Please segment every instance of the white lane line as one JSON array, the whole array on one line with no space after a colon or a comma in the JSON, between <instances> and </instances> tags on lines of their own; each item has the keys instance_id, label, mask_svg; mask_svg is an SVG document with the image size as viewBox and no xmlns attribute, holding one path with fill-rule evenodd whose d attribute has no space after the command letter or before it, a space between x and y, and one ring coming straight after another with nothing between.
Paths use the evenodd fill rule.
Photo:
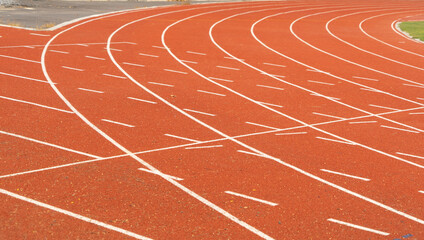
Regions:
<instances>
[{"instance_id":1,"label":"white lane line","mask_svg":"<svg viewBox=\"0 0 424 240\"><path fill-rule=\"evenodd\" d=\"M392 129L402 131L414 133L419 133L421 132L411 130L405 129L394 127L384 125L380 125L380 127Z\"/></svg>"},{"instance_id":2,"label":"white lane line","mask_svg":"<svg viewBox=\"0 0 424 240\"><path fill-rule=\"evenodd\" d=\"M232 80L225 79L213 77L209 77L209 79L220 81L229 82L235 82Z\"/></svg>"},{"instance_id":3,"label":"white lane line","mask_svg":"<svg viewBox=\"0 0 424 240\"><path fill-rule=\"evenodd\" d=\"M378 81L380 80L369 78L363 77L353 76L353 78L366 80L373 81Z\"/></svg>"},{"instance_id":4,"label":"white lane line","mask_svg":"<svg viewBox=\"0 0 424 240\"><path fill-rule=\"evenodd\" d=\"M170 134L163 134L166 136L175 138L185 140L196 143L201 143L201 141L187 138L174 135Z\"/></svg>"},{"instance_id":5,"label":"white lane line","mask_svg":"<svg viewBox=\"0 0 424 240\"><path fill-rule=\"evenodd\" d=\"M2 134L15 137L21 139L22 139L40 144L52 147L66 151L82 155L97 159L101 157L94 155L76 150L68 148L54 144L39 140L28 137L21 135L13 133L2 131L0 129L0 134ZM19 173L17 174L13 174L16 175L20 175ZM9 173L8 177L10 175Z\"/></svg>"},{"instance_id":6,"label":"white lane line","mask_svg":"<svg viewBox=\"0 0 424 240\"><path fill-rule=\"evenodd\" d=\"M131 42L119 42L122 43L133 45L137 45L137 43ZM119 43L118 41L117 43Z\"/></svg>"},{"instance_id":7,"label":"white lane line","mask_svg":"<svg viewBox=\"0 0 424 240\"><path fill-rule=\"evenodd\" d=\"M284 88L274 87L273 86L261 85L260 86L259 84L255 86L266 88L280 90L284 90Z\"/></svg>"},{"instance_id":8,"label":"white lane line","mask_svg":"<svg viewBox=\"0 0 424 240\"><path fill-rule=\"evenodd\" d=\"M244 198L258 202L266 204L272 206L276 206L279 204L275 203L268 201L257 198L242 194L233 192L231 191L225 191L225 193L236 196Z\"/></svg>"},{"instance_id":9,"label":"white lane line","mask_svg":"<svg viewBox=\"0 0 424 240\"><path fill-rule=\"evenodd\" d=\"M223 145L209 145L211 146L206 146L190 147L189 147L184 148L188 150L195 149L203 149L214 148L223 147Z\"/></svg>"},{"instance_id":10,"label":"white lane line","mask_svg":"<svg viewBox=\"0 0 424 240\"><path fill-rule=\"evenodd\" d=\"M3 189L0 189L0 193L4 194L17 199L33 204L40 207L48 209L52 211L56 212L87 222L107 229L118 232L125 235L136 238L137 239L147 240L151 240L151 239L132 232L101 222L81 215L62 209L45 203L40 202L36 200L19 195L8 191Z\"/></svg>"},{"instance_id":11,"label":"white lane line","mask_svg":"<svg viewBox=\"0 0 424 240\"><path fill-rule=\"evenodd\" d=\"M98 93L103 93L105 92L90 89L82 88L78 88L79 90L91 92Z\"/></svg>"},{"instance_id":12,"label":"white lane line","mask_svg":"<svg viewBox=\"0 0 424 240\"><path fill-rule=\"evenodd\" d=\"M307 132L291 132L287 133L277 133L274 135L294 135L307 134Z\"/></svg>"},{"instance_id":13,"label":"white lane line","mask_svg":"<svg viewBox=\"0 0 424 240\"><path fill-rule=\"evenodd\" d=\"M29 62L41 64L41 62L33 60L27 59L16 57L5 55L0 54L0 57L8 58L18 60Z\"/></svg>"},{"instance_id":14,"label":"white lane line","mask_svg":"<svg viewBox=\"0 0 424 240\"><path fill-rule=\"evenodd\" d=\"M420 85L407 84L403 84L403 85L408 86L420 88L424 88L424 86Z\"/></svg>"},{"instance_id":15,"label":"white lane line","mask_svg":"<svg viewBox=\"0 0 424 240\"><path fill-rule=\"evenodd\" d=\"M98 60L107 60L104 58L96 57L92 56L84 56L87 58Z\"/></svg>"},{"instance_id":16,"label":"white lane line","mask_svg":"<svg viewBox=\"0 0 424 240\"><path fill-rule=\"evenodd\" d=\"M416 112L412 113L408 113L411 115L420 115L424 114L424 112Z\"/></svg>"},{"instance_id":17,"label":"white lane line","mask_svg":"<svg viewBox=\"0 0 424 240\"><path fill-rule=\"evenodd\" d=\"M145 67L145 65L135 64L136 63L123 62L123 64L133 66L141 67Z\"/></svg>"},{"instance_id":18,"label":"white lane line","mask_svg":"<svg viewBox=\"0 0 424 240\"><path fill-rule=\"evenodd\" d=\"M159 176L162 175L166 175L168 177L177 181L181 181L185 179L177 177L162 173L163 174L158 174L157 172L144 168L138 168L138 170L139 170L150 173L155 174Z\"/></svg>"},{"instance_id":19,"label":"white lane line","mask_svg":"<svg viewBox=\"0 0 424 240\"><path fill-rule=\"evenodd\" d=\"M189 74L186 72L179 71L168 69L164 69L162 70L175 73L184 74Z\"/></svg>"},{"instance_id":20,"label":"white lane line","mask_svg":"<svg viewBox=\"0 0 424 240\"><path fill-rule=\"evenodd\" d=\"M13 77L24 79L38 82L48 83L48 81L38 79L27 77L17 75L1 72L0 71L0 75L3 75Z\"/></svg>"},{"instance_id":21,"label":"white lane line","mask_svg":"<svg viewBox=\"0 0 424 240\"><path fill-rule=\"evenodd\" d=\"M44 105L32 102L16 99L3 96L0 96L1 99L4 99L17 102L23 103L40 107L44 108L58 111L62 112L69 113L73 114L73 112L71 111L57 108Z\"/></svg>"},{"instance_id":22,"label":"white lane line","mask_svg":"<svg viewBox=\"0 0 424 240\"><path fill-rule=\"evenodd\" d=\"M349 122L349 124L364 124L371 123L375 123L378 121L356 121L354 122Z\"/></svg>"},{"instance_id":23,"label":"white lane line","mask_svg":"<svg viewBox=\"0 0 424 240\"><path fill-rule=\"evenodd\" d=\"M157 102L150 101L142 99L130 97L126 97L129 99L136 100L137 101L149 103L153 104L157 104Z\"/></svg>"},{"instance_id":24,"label":"white lane line","mask_svg":"<svg viewBox=\"0 0 424 240\"><path fill-rule=\"evenodd\" d=\"M110 48L111 51L115 51L120 52L124 50L118 49ZM108 50L107 49L106 46L104 49Z\"/></svg>"},{"instance_id":25,"label":"white lane line","mask_svg":"<svg viewBox=\"0 0 424 240\"><path fill-rule=\"evenodd\" d=\"M417 97L417 99L422 100L424 100L424 98Z\"/></svg>"},{"instance_id":26,"label":"white lane line","mask_svg":"<svg viewBox=\"0 0 424 240\"><path fill-rule=\"evenodd\" d=\"M417 192L422 193L424 194L424 190L420 190Z\"/></svg>"},{"instance_id":27,"label":"white lane line","mask_svg":"<svg viewBox=\"0 0 424 240\"><path fill-rule=\"evenodd\" d=\"M359 88L362 90L373 92L382 92L380 91L375 89L367 88Z\"/></svg>"},{"instance_id":28,"label":"white lane line","mask_svg":"<svg viewBox=\"0 0 424 240\"><path fill-rule=\"evenodd\" d=\"M48 50L51 52L65 54L69 54L69 52L54 50Z\"/></svg>"},{"instance_id":29,"label":"white lane line","mask_svg":"<svg viewBox=\"0 0 424 240\"><path fill-rule=\"evenodd\" d=\"M220 96L227 96L224 94L217 93L201 90L196 90L199 92L210 94Z\"/></svg>"},{"instance_id":30,"label":"white lane line","mask_svg":"<svg viewBox=\"0 0 424 240\"><path fill-rule=\"evenodd\" d=\"M268 75L278 78L284 78L287 76L281 75L271 74L265 73L260 73L264 75L265 75L269 76Z\"/></svg>"},{"instance_id":31,"label":"white lane line","mask_svg":"<svg viewBox=\"0 0 424 240\"><path fill-rule=\"evenodd\" d=\"M283 108L283 106L269 103L258 101L255 102L265 105L276 107Z\"/></svg>"},{"instance_id":32,"label":"white lane line","mask_svg":"<svg viewBox=\"0 0 424 240\"><path fill-rule=\"evenodd\" d=\"M208 55L204 53L190 51L186 51L186 53L188 53L198 55Z\"/></svg>"},{"instance_id":33,"label":"white lane line","mask_svg":"<svg viewBox=\"0 0 424 240\"><path fill-rule=\"evenodd\" d=\"M338 172L325 169L320 169L321 171L334 174L343 176L352 178L364 181L370 181L370 179L366 178L364 178L356 176L343 173Z\"/></svg>"},{"instance_id":34,"label":"white lane line","mask_svg":"<svg viewBox=\"0 0 424 240\"><path fill-rule=\"evenodd\" d=\"M143 53L139 53L139 55L144 56L157 58L160 56L148 54Z\"/></svg>"},{"instance_id":35,"label":"white lane line","mask_svg":"<svg viewBox=\"0 0 424 240\"><path fill-rule=\"evenodd\" d=\"M29 33L30 35L39 36L47 37L51 35L42 34L34 33Z\"/></svg>"},{"instance_id":36,"label":"white lane line","mask_svg":"<svg viewBox=\"0 0 424 240\"><path fill-rule=\"evenodd\" d=\"M247 124L258 126L270 129L278 130L280 128L271 127L266 125L250 122L244 122Z\"/></svg>"},{"instance_id":37,"label":"white lane line","mask_svg":"<svg viewBox=\"0 0 424 240\"><path fill-rule=\"evenodd\" d=\"M339 98L326 96L321 94L313 93L312 93L310 95L314 96L323 97L331 100L335 100L338 101L342 99Z\"/></svg>"},{"instance_id":38,"label":"white lane line","mask_svg":"<svg viewBox=\"0 0 424 240\"><path fill-rule=\"evenodd\" d=\"M242 150L238 150L236 151L242 153L255 156L259 157L266 158L270 159L271 158L266 155L261 154L257 153L255 153L247 151Z\"/></svg>"},{"instance_id":39,"label":"white lane line","mask_svg":"<svg viewBox=\"0 0 424 240\"><path fill-rule=\"evenodd\" d=\"M174 87L174 85L171 85L162 83L152 82L148 82L148 83L156 85L165 86L170 87Z\"/></svg>"},{"instance_id":40,"label":"white lane line","mask_svg":"<svg viewBox=\"0 0 424 240\"><path fill-rule=\"evenodd\" d=\"M379 108L386 109L395 111L399 110L399 109L388 107L378 105L370 104L368 105L370 106Z\"/></svg>"},{"instance_id":41,"label":"white lane line","mask_svg":"<svg viewBox=\"0 0 424 240\"><path fill-rule=\"evenodd\" d=\"M351 223L345 222L338 220L330 218L329 217L328 221L336 223L347 226L358 229L374 233L381 235L388 236L389 234L390 233L380 231L373 229L357 225Z\"/></svg>"},{"instance_id":42,"label":"white lane line","mask_svg":"<svg viewBox=\"0 0 424 240\"><path fill-rule=\"evenodd\" d=\"M311 80L307 80L308 82L320 84L325 85L331 85L332 86L336 84L323 82Z\"/></svg>"},{"instance_id":43,"label":"white lane line","mask_svg":"<svg viewBox=\"0 0 424 240\"><path fill-rule=\"evenodd\" d=\"M89 45L85 44L74 44L76 45L85 47L89 47Z\"/></svg>"},{"instance_id":44,"label":"white lane line","mask_svg":"<svg viewBox=\"0 0 424 240\"><path fill-rule=\"evenodd\" d=\"M198 62L191 61L185 60L181 60L182 62L187 63L198 64Z\"/></svg>"},{"instance_id":45,"label":"white lane line","mask_svg":"<svg viewBox=\"0 0 424 240\"><path fill-rule=\"evenodd\" d=\"M215 67L224 69L233 70L239 70L241 69L229 67L223 66L219 66L219 65Z\"/></svg>"},{"instance_id":46,"label":"white lane line","mask_svg":"<svg viewBox=\"0 0 424 240\"><path fill-rule=\"evenodd\" d=\"M332 139L321 137L315 137L318 139L329 141L340 143L351 145L356 145L355 143L351 142L344 141Z\"/></svg>"},{"instance_id":47,"label":"white lane line","mask_svg":"<svg viewBox=\"0 0 424 240\"><path fill-rule=\"evenodd\" d=\"M265 62L262 64L267 65L281 67L287 67L284 65L282 65L270 63L265 63Z\"/></svg>"},{"instance_id":48,"label":"white lane line","mask_svg":"<svg viewBox=\"0 0 424 240\"><path fill-rule=\"evenodd\" d=\"M421 156L409 154L398 152L395 153L397 154L406 156L422 159L424 159L424 156Z\"/></svg>"},{"instance_id":49,"label":"white lane line","mask_svg":"<svg viewBox=\"0 0 424 240\"><path fill-rule=\"evenodd\" d=\"M240 59L238 58L225 56L224 58L232 60L245 61L244 59Z\"/></svg>"},{"instance_id":50,"label":"white lane line","mask_svg":"<svg viewBox=\"0 0 424 240\"><path fill-rule=\"evenodd\" d=\"M136 126L132 125L131 125L120 122L110 120L106 119L100 119L103 121L116 124L124 126L133 128L134 127Z\"/></svg>"},{"instance_id":51,"label":"white lane line","mask_svg":"<svg viewBox=\"0 0 424 240\"><path fill-rule=\"evenodd\" d=\"M208 113L194 110L190 109L184 109L182 110L195 113L211 116L217 116L214 114Z\"/></svg>"},{"instance_id":52,"label":"white lane line","mask_svg":"<svg viewBox=\"0 0 424 240\"><path fill-rule=\"evenodd\" d=\"M153 46L155 45L151 46L154 48L165 49L166 51L166 48L162 46Z\"/></svg>"},{"instance_id":53,"label":"white lane line","mask_svg":"<svg viewBox=\"0 0 424 240\"><path fill-rule=\"evenodd\" d=\"M36 47L30 46L22 46L25 48L34 49Z\"/></svg>"},{"instance_id":54,"label":"white lane line","mask_svg":"<svg viewBox=\"0 0 424 240\"><path fill-rule=\"evenodd\" d=\"M311 113L313 114L322 116L338 119L343 120L347 119L345 118L336 116L325 114L314 112Z\"/></svg>"},{"instance_id":55,"label":"white lane line","mask_svg":"<svg viewBox=\"0 0 424 240\"><path fill-rule=\"evenodd\" d=\"M113 75L111 74L103 73L102 75L116 78L122 79L126 79L126 77L122 76Z\"/></svg>"},{"instance_id":56,"label":"white lane line","mask_svg":"<svg viewBox=\"0 0 424 240\"><path fill-rule=\"evenodd\" d=\"M85 70L81 69L65 66L62 66L62 68L63 68L76 71L83 71Z\"/></svg>"}]
</instances>

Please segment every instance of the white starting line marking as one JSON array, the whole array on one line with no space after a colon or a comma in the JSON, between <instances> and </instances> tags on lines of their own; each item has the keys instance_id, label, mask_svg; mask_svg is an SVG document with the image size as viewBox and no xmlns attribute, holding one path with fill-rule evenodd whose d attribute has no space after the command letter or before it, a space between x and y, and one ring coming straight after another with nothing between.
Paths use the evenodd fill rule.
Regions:
<instances>
[{"instance_id":1,"label":"white starting line marking","mask_svg":"<svg viewBox=\"0 0 424 240\"><path fill-rule=\"evenodd\" d=\"M171 85L162 83L152 82L147 82L151 84L165 86L170 87L174 87L174 85Z\"/></svg>"},{"instance_id":2,"label":"white starting line marking","mask_svg":"<svg viewBox=\"0 0 424 240\"><path fill-rule=\"evenodd\" d=\"M262 64L267 65L281 67L287 67L284 65L282 65L270 63L265 63L265 62Z\"/></svg>"},{"instance_id":3,"label":"white starting line marking","mask_svg":"<svg viewBox=\"0 0 424 240\"><path fill-rule=\"evenodd\" d=\"M100 119L103 121L116 124L128 127L136 127L133 125L131 125L119 122L106 119Z\"/></svg>"},{"instance_id":4,"label":"white starting line marking","mask_svg":"<svg viewBox=\"0 0 424 240\"><path fill-rule=\"evenodd\" d=\"M312 114L323 116L337 119L344 120L347 118L344 118L336 116L325 114L314 112Z\"/></svg>"},{"instance_id":5,"label":"white starting line marking","mask_svg":"<svg viewBox=\"0 0 424 240\"><path fill-rule=\"evenodd\" d=\"M47 37L51 35L42 34L34 33L29 33L30 35L39 36Z\"/></svg>"},{"instance_id":6,"label":"white starting line marking","mask_svg":"<svg viewBox=\"0 0 424 240\"><path fill-rule=\"evenodd\" d=\"M156 46L154 45L152 46L153 48L166 49L165 47L161 46Z\"/></svg>"},{"instance_id":7,"label":"white starting line marking","mask_svg":"<svg viewBox=\"0 0 424 240\"><path fill-rule=\"evenodd\" d=\"M0 57L8 58L18 60L29 62L41 64L41 63L42 62L38 61L27 59L16 57L4 55L2 55L0 53Z\"/></svg>"},{"instance_id":8,"label":"white starting line marking","mask_svg":"<svg viewBox=\"0 0 424 240\"><path fill-rule=\"evenodd\" d=\"M424 114L424 112L416 112L412 113L408 113L411 115L420 115Z\"/></svg>"},{"instance_id":9,"label":"white starting line marking","mask_svg":"<svg viewBox=\"0 0 424 240\"><path fill-rule=\"evenodd\" d=\"M242 153L255 156L264 158L268 158L269 160L269 157L268 156L255 153L242 150L238 150L236 151Z\"/></svg>"},{"instance_id":10,"label":"white starting line marking","mask_svg":"<svg viewBox=\"0 0 424 240\"><path fill-rule=\"evenodd\" d=\"M277 130L280 128L271 127L266 125L250 122L244 122L247 124L258 126L270 129Z\"/></svg>"},{"instance_id":11,"label":"white starting line marking","mask_svg":"<svg viewBox=\"0 0 424 240\"><path fill-rule=\"evenodd\" d=\"M191 112L201 114L211 116L217 116L214 114L203 112L198 111L190 109L182 109L189 112Z\"/></svg>"},{"instance_id":12,"label":"white starting line marking","mask_svg":"<svg viewBox=\"0 0 424 240\"><path fill-rule=\"evenodd\" d=\"M362 124L371 123L375 123L378 121L358 121L356 122L349 122L349 124Z\"/></svg>"},{"instance_id":13,"label":"white starting line marking","mask_svg":"<svg viewBox=\"0 0 424 240\"><path fill-rule=\"evenodd\" d=\"M48 51L58 53L65 54L69 54L69 52L54 50L50 50Z\"/></svg>"},{"instance_id":14,"label":"white starting line marking","mask_svg":"<svg viewBox=\"0 0 424 240\"><path fill-rule=\"evenodd\" d=\"M329 141L340 143L351 145L355 145L357 144L349 142L338 140L332 139L321 137L315 137L318 139Z\"/></svg>"},{"instance_id":15,"label":"white starting line marking","mask_svg":"<svg viewBox=\"0 0 424 240\"><path fill-rule=\"evenodd\" d=\"M265 105L272 106L276 107L283 108L283 106L269 103L258 101L255 102Z\"/></svg>"},{"instance_id":16,"label":"white starting line marking","mask_svg":"<svg viewBox=\"0 0 424 240\"><path fill-rule=\"evenodd\" d=\"M187 138L174 135L170 134L163 134L166 136L175 138L184 140L197 143L201 143L201 141Z\"/></svg>"},{"instance_id":17,"label":"white starting line marking","mask_svg":"<svg viewBox=\"0 0 424 240\"><path fill-rule=\"evenodd\" d=\"M137 239L147 240L151 240L152 239L137 234L117 227L98 221L78 214L50 205L29 198L10 192L3 189L0 189L0 193L4 194L17 199L45 208L65 215L84 221L104 228L124 234L133 237Z\"/></svg>"},{"instance_id":18,"label":"white starting line marking","mask_svg":"<svg viewBox=\"0 0 424 240\"><path fill-rule=\"evenodd\" d=\"M185 60L181 60L182 62L187 63L198 64L198 62L191 61Z\"/></svg>"},{"instance_id":19,"label":"white starting line marking","mask_svg":"<svg viewBox=\"0 0 424 240\"><path fill-rule=\"evenodd\" d=\"M284 90L284 88L272 87L274 86L260 85L259 84L255 86L266 88L280 90Z\"/></svg>"},{"instance_id":20,"label":"white starting line marking","mask_svg":"<svg viewBox=\"0 0 424 240\"><path fill-rule=\"evenodd\" d=\"M124 50L118 49L110 48L111 51L116 51L120 52ZM107 50L107 47L103 48Z\"/></svg>"},{"instance_id":21,"label":"white starting line marking","mask_svg":"<svg viewBox=\"0 0 424 240\"><path fill-rule=\"evenodd\" d=\"M1 99L4 99L27 104L36 106L48 109L50 109L62 112L69 113L73 114L74 112L57 108L44 105L22 100L11 98L3 96L0 96Z\"/></svg>"},{"instance_id":22,"label":"white starting line marking","mask_svg":"<svg viewBox=\"0 0 424 240\"><path fill-rule=\"evenodd\" d=\"M101 58L92 56L84 56L87 58L98 60L105 60L105 58Z\"/></svg>"},{"instance_id":23,"label":"white starting line marking","mask_svg":"<svg viewBox=\"0 0 424 240\"><path fill-rule=\"evenodd\" d=\"M369 78L363 77L353 76L353 78L366 80L373 81L378 81L380 80Z\"/></svg>"},{"instance_id":24,"label":"white starting line marking","mask_svg":"<svg viewBox=\"0 0 424 240\"><path fill-rule=\"evenodd\" d=\"M225 193L236 196L244 198L258 202L266 204L272 206L276 206L279 204L275 203L268 201L264 200L249 196L243 194L237 193L230 191L225 191Z\"/></svg>"},{"instance_id":25,"label":"white starting line marking","mask_svg":"<svg viewBox=\"0 0 424 240\"><path fill-rule=\"evenodd\" d=\"M212 148L223 147L223 145L209 145L211 146L207 146L191 147L186 147L185 149L189 150L192 149L203 149Z\"/></svg>"},{"instance_id":26,"label":"white starting line marking","mask_svg":"<svg viewBox=\"0 0 424 240\"><path fill-rule=\"evenodd\" d=\"M289 133L277 133L274 135L296 135L303 134L307 134L307 132L291 132Z\"/></svg>"},{"instance_id":27,"label":"white starting line marking","mask_svg":"<svg viewBox=\"0 0 424 240\"><path fill-rule=\"evenodd\" d=\"M189 73L175 70L168 69L164 69L162 70L175 73L183 74L187 74Z\"/></svg>"},{"instance_id":28,"label":"white starting line marking","mask_svg":"<svg viewBox=\"0 0 424 240\"><path fill-rule=\"evenodd\" d=\"M105 92L90 89L83 88L79 88L77 89L90 92L99 93L103 93Z\"/></svg>"},{"instance_id":29,"label":"white starting line marking","mask_svg":"<svg viewBox=\"0 0 424 240\"><path fill-rule=\"evenodd\" d=\"M210 94L220 96L226 96L226 95L218 93L211 92L202 90L196 90L199 92Z\"/></svg>"},{"instance_id":30,"label":"white starting line marking","mask_svg":"<svg viewBox=\"0 0 424 240\"><path fill-rule=\"evenodd\" d=\"M241 69L229 67L223 66L217 66L215 67L224 69L233 70L239 70Z\"/></svg>"},{"instance_id":31,"label":"white starting line marking","mask_svg":"<svg viewBox=\"0 0 424 240\"><path fill-rule=\"evenodd\" d=\"M186 53L194 54L199 55L207 55L204 53L190 51L186 51Z\"/></svg>"},{"instance_id":32,"label":"white starting line marking","mask_svg":"<svg viewBox=\"0 0 424 240\"><path fill-rule=\"evenodd\" d=\"M327 85L334 85L336 84L323 82L311 80L307 80L308 82L320 84Z\"/></svg>"},{"instance_id":33,"label":"white starting line marking","mask_svg":"<svg viewBox=\"0 0 424 240\"><path fill-rule=\"evenodd\" d=\"M105 73L102 74L102 75L116 78L125 79L126 79L126 77L114 75Z\"/></svg>"},{"instance_id":34,"label":"white starting line marking","mask_svg":"<svg viewBox=\"0 0 424 240\"><path fill-rule=\"evenodd\" d=\"M151 57L155 57L156 58L160 56L148 54L143 53L139 53L139 55L144 56Z\"/></svg>"},{"instance_id":35,"label":"white starting line marking","mask_svg":"<svg viewBox=\"0 0 424 240\"><path fill-rule=\"evenodd\" d=\"M38 82L49 83L48 81L38 79L27 77L17 75L1 72L0 71L0 75L4 75L13 77L20 78L24 79Z\"/></svg>"},{"instance_id":36,"label":"white starting line marking","mask_svg":"<svg viewBox=\"0 0 424 240\"><path fill-rule=\"evenodd\" d=\"M392 129L402 131L414 133L421 133L417 131L410 130L399 128L388 126L384 125L380 125L380 127Z\"/></svg>"},{"instance_id":37,"label":"white starting line marking","mask_svg":"<svg viewBox=\"0 0 424 240\"><path fill-rule=\"evenodd\" d=\"M209 77L209 79L221 81L230 82L235 82L232 80L225 79L213 77Z\"/></svg>"},{"instance_id":38,"label":"white starting line marking","mask_svg":"<svg viewBox=\"0 0 424 240\"><path fill-rule=\"evenodd\" d=\"M336 223L347 226L358 229L374 233L381 235L387 236L390 234L385 232L384 232L369 228L357 225L351 223L345 222L338 220L330 218L329 217L328 221Z\"/></svg>"},{"instance_id":39,"label":"white starting line marking","mask_svg":"<svg viewBox=\"0 0 424 240\"><path fill-rule=\"evenodd\" d=\"M177 181L181 181L184 180L184 179L173 176L166 174L162 173L160 174L154 171L152 171L148 169L142 168L138 168L138 170L139 170L150 173L161 176L166 176Z\"/></svg>"},{"instance_id":40,"label":"white starting line marking","mask_svg":"<svg viewBox=\"0 0 424 240\"><path fill-rule=\"evenodd\" d=\"M126 97L129 99L136 100L137 101L149 103L153 104L157 104L157 102L150 101L142 99L130 97Z\"/></svg>"},{"instance_id":41,"label":"white starting line marking","mask_svg":"<svg viewBox=\"0 0 424 240\"><path fill-rule=\"evenodd\" d=\"M352 175L342 173L329 170L325 169L320 169L321 171L330 173L343 176L352 178L365 181L370 181L370 179L366 178L364 178Z\"/></svg>"},{"instance_id":42,"label":"white starting line marking","mask_svg":"<svg viewBox=\"0 0 424 240\"><path fill-rule=\"evenodd\" d=\"M402 85L408 86L420 88L424 88L424 86L418 85L408 84L404 84Z\"/></svg>"},{"instance_id":43,"label":"white starting line marking","mask_svg":"<svg viewBox=\"0 0 424 240\"><path fill-rule=\"evenodd\" d=\"M409 154L398 152L395 153L397 154L407 156L414 157L415 158L424 159L424 156L420 156Z\"/></svg>"},{"instance_id":44,"label":"white starting line marking","mask_svg":"<svg viewBox=\"0 0 424 240\"><path fill-rule=\"evenodd\" d=\"M63 68L76 71L85 71L82 69L74 68L72 67L62 66L62 68Z\"/></svg>"},{"instance_id":45,"label":"white starting line marking","mask_svg":"<svg viewBox=\"0 0 424 240\"><path fill-rule=\"evenodd\" d=\"M401 110L399 109L388 107L382 106L371 104L368 105L370 106L379 108L386 109L396 111Z\"/></svg>"},{"instance_id":46,"label":"white starting line marking","mask_svg":"<svg viewBox=\"0 0 424 240\"><path fill-rule=\"evenodd\" d=\"M133 66L142 67L146 67L144 65L136 64L135 63L123 62L123 64Z\"/></svg>"}]
</instances>

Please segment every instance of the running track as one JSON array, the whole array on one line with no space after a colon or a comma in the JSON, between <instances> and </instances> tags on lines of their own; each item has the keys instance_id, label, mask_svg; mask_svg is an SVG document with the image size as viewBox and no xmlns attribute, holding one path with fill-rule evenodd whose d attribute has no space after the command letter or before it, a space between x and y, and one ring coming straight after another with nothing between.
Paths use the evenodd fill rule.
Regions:
<instances>
[{"instance_id":1,"label":"running track","mask_svg":"<svg viewBox=\"0 0 424 240\"><path fill-rule=\"evenodd\" d=\"M4 27L0 28L0 160L2 166L0 180L0 235L2 239L285 239L424 239L424 46L407 38L395 30L396 22L403 18L424 19L424 4L418 1L301 1L228 3L141 9L107 14L82 20L53 31L38 32Z\"/></svg>"}]
</instances>

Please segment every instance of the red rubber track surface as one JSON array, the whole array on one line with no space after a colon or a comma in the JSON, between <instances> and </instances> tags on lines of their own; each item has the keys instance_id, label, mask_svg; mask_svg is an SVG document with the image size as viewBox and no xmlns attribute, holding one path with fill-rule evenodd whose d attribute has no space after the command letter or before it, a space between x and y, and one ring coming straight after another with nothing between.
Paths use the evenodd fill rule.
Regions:
<instances>
[{"instance_id":1,"label":"red rubber track surface","mask_svg":"<svg viewBox=\"0 0 424 240\"><path fill-rule=\"evenodd\" d=\"M40 32L4 27L0 28L0 180L0 238L5 239L294 239L424 239L424 45L401 36L393 26L402 19L416 19L423 15L424 4L418 1L304 1L247 2L178 6L136 10L103 15L82 20L53 31Z\"/></svg>"}]
</instances>

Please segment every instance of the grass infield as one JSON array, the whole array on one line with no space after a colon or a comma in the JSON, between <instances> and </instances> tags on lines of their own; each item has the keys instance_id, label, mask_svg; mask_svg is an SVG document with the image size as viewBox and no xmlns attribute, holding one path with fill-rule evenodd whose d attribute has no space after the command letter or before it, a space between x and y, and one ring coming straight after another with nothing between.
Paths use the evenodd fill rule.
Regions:
<instances>
[{"instance_id":1,"label":"grass infield","mask_svg":"<svg viewBox=\"0 0 424 240\"><path fill-rule=\"evenodd\" d=\"M424 21L414 21L410 22L401 22L399 25L400 29L405 32L407 33L414 38L419 40L424 41Z\"/></svg>"}]
</instances>

